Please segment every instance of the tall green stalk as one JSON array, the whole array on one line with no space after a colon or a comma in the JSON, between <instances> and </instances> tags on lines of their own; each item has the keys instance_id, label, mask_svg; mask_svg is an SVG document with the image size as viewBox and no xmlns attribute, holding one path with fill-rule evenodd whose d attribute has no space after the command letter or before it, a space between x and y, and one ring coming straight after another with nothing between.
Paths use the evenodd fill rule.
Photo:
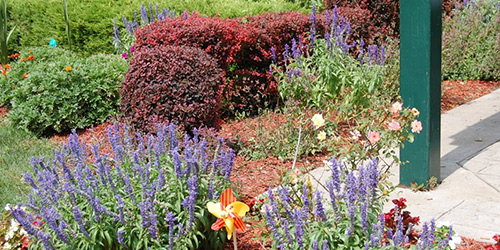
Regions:
<instances>
[{"instance_id":1,"label":"tall green stalk","mask_svg":"<svg viewBox=\"0 0 500 250\"><path fill-rule=\"evenodd\" d=\"M63 0L63 6L65 19L66 25L66 30L67 38L70 51L71 49L71 31L69 21L68 11L67 0Z\"/></svg>"},{"instance_id":2,"label":"tall green stalk","mask_svg":"<svg viewBox=\"0 0 500 250\"><path fill-rule=\"evenodd\" d=\"M7 25L8 21L7 16L7 5L5 0L1 0L1 5L0 22L1 26L0 49L0 59L2 64L4 65L8 63L8 52L7 47L9 39L16 27L16 25L9 33L7 30Z\"/></svg>"}]
</instances>

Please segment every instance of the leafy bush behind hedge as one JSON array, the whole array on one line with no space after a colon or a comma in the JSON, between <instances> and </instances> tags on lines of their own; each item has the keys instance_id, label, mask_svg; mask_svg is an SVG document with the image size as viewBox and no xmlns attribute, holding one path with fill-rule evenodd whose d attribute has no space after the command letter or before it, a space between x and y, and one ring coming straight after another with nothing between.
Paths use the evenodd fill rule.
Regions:
<instances>
[{"instance_id":1,"label":"leafy bush behind hedge","mask_svg":"<svg viewBox=\"0 0 500 250\"><path fill-rule=\"evenodd\" d=\"M114 52L112 42L113 18L120 19L123 15L131 19L135 10L139 10L142 3L148 1L136 0L122 0L118 1L98 0L88 1L68 0L68 8L71 32L72 49L82 55ZM27 0L16 0L8 5L9 26L18 26L11 39L9 50L16 51L26 47L47 45L52 37L63 47L67 49L65 27L65 21L63 13L62 1L56 0L41 1ZM160 0L156 1L160 8L167 8L180 13L187 9L196 10L204 15L213 16L217 14L222 17L234 17L260 13L269 11L276 12L293 9L299 9L298 4L290 3L280 0L256 2L248 2L244 0L233 1L235 0L213 1L209 0L191 1ZM123 24L118 23L123 29Z\"/></svg>"},{"instance_id":2,"label":"leafy bush behind hedge","mask_svg":"<svg viewBox=\"0 0 500 250\"><path fill-rule=\"evenodd\" d=\"M496 80L500 79L499 44L498 45L499 25L498 19L499 11L498 1L488 0L473 0L457 4L452 11L450 16L445 16L443 20L442 63L442 75L445 80L449 79L454 80L458 79L465 80L469 79Z\"/></svg>"},{"instance_id":3,"label":"leafy bush behind hedge","mask_svg":"<svg viewBox=\"0 0 500 250\"><path fill-rule=\"evenodd\" d=\"M12 69L0 78L0 86L7 91L0 95L0 103L5 104L10 107L9 118L14 124L39 134L44 133L68 131L71 129L88 127L96 123L103 123L110 115L117 114L119 103L119 84L122 80L127 67L126 61L116 55L108 55L100 54L85 58L81 58L72 52L57 48L33 48L31 52L23 50L18 60L11 64ZM27 58L31 55L34 60L20 59Z\"/></svg>"}]
</instances>

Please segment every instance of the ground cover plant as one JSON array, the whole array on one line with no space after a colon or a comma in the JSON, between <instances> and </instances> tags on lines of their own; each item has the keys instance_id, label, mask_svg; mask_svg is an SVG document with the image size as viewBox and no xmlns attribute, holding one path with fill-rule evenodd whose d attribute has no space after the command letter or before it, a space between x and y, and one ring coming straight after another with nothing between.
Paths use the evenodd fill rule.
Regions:
<instances>
[{"instance_id":1,"label":"ground cover plant","mask_svg":"<svg viewBox=\"0 0 500 250\"><path fill-rule=\"evenodd\" d=\"M14 61L10 64L3 66L0 87L5 90L0 95L0 103L6 106L9 110L9 118L15 126L40 134L68 131L72 129L88 127L97 123L102 123L112 115L117 113L120 99L118 90L127 66L127 62L118 56L101 54L82 59L74 53L63 49L38 47L24 50L11 56Z\"/></svg>"}]
</instances>

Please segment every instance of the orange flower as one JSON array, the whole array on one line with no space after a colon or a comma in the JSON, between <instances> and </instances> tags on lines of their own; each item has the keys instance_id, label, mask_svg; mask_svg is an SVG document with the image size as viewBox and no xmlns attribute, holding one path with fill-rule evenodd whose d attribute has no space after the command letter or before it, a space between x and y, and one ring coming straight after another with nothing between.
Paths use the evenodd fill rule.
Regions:
<instances>
[{"instance_id":1,"label":"orange flower","mask_svg":"<svg viewBox=\"0 0 500 250\"><path fill-rule=\"evenodd\" d=\"M16 89L16 87L17 86L13 85L13 89Z\"/></svg>"},{"instance_id":2,"label":"orange flower","mask_svg":"<svg viewBox=\"0 0 500 250\"><path fill-rule=\"evenodd\" d=\"M5 69L10 69L12 67L8 64L6 64L5 67Z\"/></svg>"},{"instance_id":3,"label":"orange flower","mask_svg":"<svg viewBox=\"0 0 500 250\"><path fill-rule=\"evenodd\" d=\"M28 49L29 52L32 52L32 49Z\"/></svg>"},{"instance_id":4,"label":"orange flower","mask_svg":"<svg viewBox=\"0 0 500 250\"><path fill-rule=\"evenodd\" d=\"M67 71L71 71L72 69L72 67L70 66L68 66L64 69Z\"/></svg>"},{"instance_id":5,"label":"orange flower","mask_svg":"<svg viewBox=\"0 0 500 250\"><path fill-rule=\"evenodd\" d=\"M23 79L26 79L28 75L28 73L24 73L26 74L23 74Z\"/></svg>"},{"instance_id":6,"label":"orange flower","mask_svg":"<svg viewBox=\"0 0 500 250\"><path fill-rule=\"evenodd\" d=\"M3 70L2 73L4 75L6 75L7 71L8 70Z\"/></svg>"},{"instance_id":7,"label":"orange flower","mask_svg":"<svg viewBox=\"0 0 500 250\"><path fill-rule=\"evenodd\" d=\"M34 59L33 55L30 55L30 57L29 55L27 59L29 60L33 60Z\"/></svg>"},{"instance_id":8,"label":"orange flower","mask_svg":"<svg viewBox=\"0 0 500 250\"><path fill-rule=\"evenodd\" d=\"M21 58L21 62L24 62L26 59L25 58Z\"/></svg>"},{"instance_id":9,"label":"orange flower","mask_svg":"<svg viewBox=\"0 0 500 250\"><path fill-rule=\"evenodd\" d=\"M14 58L19 57L19 53L17 53L10 55L9 58Z\"/></svg>"}]
</instances>

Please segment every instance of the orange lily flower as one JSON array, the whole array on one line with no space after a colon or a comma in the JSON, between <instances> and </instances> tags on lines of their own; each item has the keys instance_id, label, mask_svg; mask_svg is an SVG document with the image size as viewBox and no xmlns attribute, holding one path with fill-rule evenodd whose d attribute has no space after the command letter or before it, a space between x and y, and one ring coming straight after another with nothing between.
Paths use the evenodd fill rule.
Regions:
<instances>
[{"instance_id":1,"label":"orange lily flower","mask_svg":"<svg viewBox=\"0 0 500 250\"><path fill-rule=\"evenodd\" d=\"M236 198L232 192L231 188L229 188L224 191L220 197L220 203L207 202L207 207L210 213L211 213L218 218L217 220L211 227L212 230L218 230L224 226L226 227L227 234L227 238L230 240L234 232L234 228L239 229L244 232L245 230L245 226L241 218L249 211L249 207L244 203L237 201L236 202Z\"/></svg>"}]
</instances>

